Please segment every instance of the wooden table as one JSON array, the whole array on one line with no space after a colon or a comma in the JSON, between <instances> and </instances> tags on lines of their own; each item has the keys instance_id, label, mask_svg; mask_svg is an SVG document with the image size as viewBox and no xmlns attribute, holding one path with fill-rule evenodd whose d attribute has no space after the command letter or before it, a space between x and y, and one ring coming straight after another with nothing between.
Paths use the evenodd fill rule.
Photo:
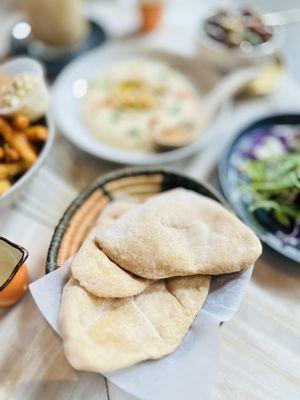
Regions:
<instances>
[{"instance_id":1,"label":"wooden table","mask_svg":"<svg viewBox=\"0 0 300 400\"><path fill-rule=\"evenodd\" d=\"M297 399L300 392L300 344L299 340L300 324L299 292L300 269L265 249L263 257L257 264L246 296L235 318L221 327L221 351L219 372L214 390L213 398L222 400L239 399ZM0 399L37 400L42 398L49 399L81 399L83 394L90 399L105 399L104 382L98 375L78 373L70 367L64 357L60 340L43 319L29 293L19 304L12 308L0 312ZM15 208L1 214L1 232L26 246L33 255L28 264L32 277L38 276L43 272L45 254L52 230L65 206L77 191L105 170L111 170L117 166L99 162L80 152L59 136L47 164ZM193 158L184 163L187 170L193 163L194 175L201 176L201 165L209 155L210 160L214 153L208 150L205 156ZM51 183L61 181L62 176L74 184L70 188L57 184L50 187ZM111 399L126 399L115 387L110 389ZM60 153L68 157L67 163L55 164L61 162ZM67 164L79 165L79 169L67 168ZM32 228L26 223L33 220L35 224ZM60 200L50 194L53 189ZM49 208L51 216L43 214Z\"/></svg>"},{"instance_id":2,"label":"wooden table","mask_svg":"<svg viewBox=\"0 0 300 400\"><path fill-rule=\"evenodd\" d=\"M249 289L235 318L220 328L221 345L220 364L212 398L216 400L280 400L295 400L300 398L300 270L298 266L280 258L277 254L264 248L264 254L256 265ZM69 365L64 356L60 339L47 324L28 293L19 304L9 309L0 310L0 399L28 400L51 399L106 399L108 390L110 400L133 400L132 396L126 394L110 383L106 389L103 378L95 374L75 372ZM97 160L85 154L58 135L48 160L29 188L16 205L0 213L0 234L20 243L29 249L31 256L28 262L31 279L35 279L43 274L46 253L53 229L67 205L81 189L98 176L120 166ZM244 102L235 106L233 114L229 115L217 143L213 143L205 152L173 166L197 178L215 182L215 166L228 140L242 124L264 114L284 109L295 109L295 104L300 104L300 96L291 77L285 77L279 90L269 98Z\"/></svg>"}]
</instances>

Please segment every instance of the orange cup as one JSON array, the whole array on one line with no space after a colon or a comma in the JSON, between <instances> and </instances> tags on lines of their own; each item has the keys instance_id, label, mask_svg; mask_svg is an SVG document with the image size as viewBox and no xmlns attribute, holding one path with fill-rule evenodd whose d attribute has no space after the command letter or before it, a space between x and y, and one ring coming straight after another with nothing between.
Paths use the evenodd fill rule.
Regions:
<instances>
[{"instance_id":1,"label":"orange cup","mask_svg":"<svg viewBox=\"0 0 300 400\"><path fill-rule=\"evenodd\" d=\"M7 307L17 302L27 290L28 286L28 273L24 262L28 256L28 252L22 247L0 236L0 307Z\"/></svg>"},{"instance_id":2,"label":"orange cup","mask_svg":"<svg viewBox=\"0 0 300 400\"><path fill-rule=\"evenodd\" d=\"M151 31L157 28L160 24L164 8L164 5L160 2L156 2L152 4L151 3L147 4L140 4L140 12L142 21L141 30L142 31L144 32Z\"/></svg>"}]
</instances>

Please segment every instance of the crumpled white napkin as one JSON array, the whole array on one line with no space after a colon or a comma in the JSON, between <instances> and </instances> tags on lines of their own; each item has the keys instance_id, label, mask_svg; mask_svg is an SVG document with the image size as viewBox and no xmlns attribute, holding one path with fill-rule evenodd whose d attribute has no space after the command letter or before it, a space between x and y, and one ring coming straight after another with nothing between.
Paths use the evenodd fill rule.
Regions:
<instances>
[{"instance_id":1,"label":"crumpled white napkin","mask_svg":"<svg viewBox=\"0 0 300 400\"><path fill-rule=\"evenodd\" d=\"M220 322L229 320L236 312L241 302L251 275L253 267L239 273L218 276L213 278L209 295L203 307L198 314L191 328L185 337L180 347L173 353L159 360L142 362L131 367L113 372L104 374L109 380L125 391L143 400L200 400L208 399L216 375L219 343L218 335ZM36 281L30 285L30 291L39 309L53 329L60 335L58 319L62 290L69 276L71 260L67 261L64 266Z\"/></svg>"}]
</instances>

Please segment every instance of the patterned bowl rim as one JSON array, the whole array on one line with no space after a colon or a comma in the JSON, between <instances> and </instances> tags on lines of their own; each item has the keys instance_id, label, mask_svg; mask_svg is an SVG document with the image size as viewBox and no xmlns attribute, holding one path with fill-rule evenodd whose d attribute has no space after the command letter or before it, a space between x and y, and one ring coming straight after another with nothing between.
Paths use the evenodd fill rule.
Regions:
<instances>
[{"instance_id":1,"label":"patterned bowl rim","mask_svg":"<svg viewBox=\"0 0 300 400\"><path fill-rule=\"evenodd\" d=\"M284 113L270 114L256 120L245 125L237 131L227 146L218 165L218 178L221 191L232 209L239 219L243 221L257 236L260 240L272 250L277 252L277 255L299 264L300 260L300 253L299 249L289 245L285 245L283 240L279 238L264 225L251 215L242 202L238 201L234 194L238 187L229 180L231 165L231 161L232 155L236 153L242 140L246 137L250 137L255 130L268 126L292 125L297 126L300 122L300 112L292 112L290 113Z\"/></svg>"},{"instance_id":2,"label":"patterned bowl rim","mask_svg":"<svg viewBox=\"0 0 300 400\"><path fill-rule=\"evenodd\" d=\"M209 184L199 181L184 174L178 173L175 169L171 169L160 167L130 167L128 168L123 168L104 175L96 179L81 192L78 195L71 203L62 216L55 229L51 240L47 256L45 272L46 274L53 271L58 268L57 263L58 254L62 240L72 218L77 210L90 196L94 192L100 188L109 199L112 199L109 192L105 189L105 185L110 182L128 177L132 177L140 175L147 175L160 174L163 176L162 191L170 189L173 187L179 187L180 185L169 186L170 184L170 178L183 183L183 187L199 192L219 202L229 209L229 206L221 194Z\"/></svg>"}]
</instances>

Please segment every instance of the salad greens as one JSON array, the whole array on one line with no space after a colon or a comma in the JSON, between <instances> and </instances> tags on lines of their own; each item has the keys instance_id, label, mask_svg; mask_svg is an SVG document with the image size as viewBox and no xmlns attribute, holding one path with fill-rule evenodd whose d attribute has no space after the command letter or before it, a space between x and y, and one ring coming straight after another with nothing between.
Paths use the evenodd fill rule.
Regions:
<instances>
[{"instance_id":1,"label":"salad greens","mask_svg":"<svg viewBox=\"0 0 300 400\"><path fill-rule=\"evenodd\" d=\"M300 237L300 160L299 137L295 135L289 142L289 146L283 146L282 136L278 135L278 130L269 130L266 136L261 135L258 141L257 136L251 148L251 156L246 157L240 170L245 178L243 186L244 191L248 194L248 209L252 214L258 210L263 210L269 213L282 225L290 229L294 237ZM276 154L269 154L265 152L253 151L254 147L260 147L267 146L270 141L270 137L275 138L282 147L279 153L277 148ZM258 154L265 154L259 158Z\"/></svg>"}]
</instances>

